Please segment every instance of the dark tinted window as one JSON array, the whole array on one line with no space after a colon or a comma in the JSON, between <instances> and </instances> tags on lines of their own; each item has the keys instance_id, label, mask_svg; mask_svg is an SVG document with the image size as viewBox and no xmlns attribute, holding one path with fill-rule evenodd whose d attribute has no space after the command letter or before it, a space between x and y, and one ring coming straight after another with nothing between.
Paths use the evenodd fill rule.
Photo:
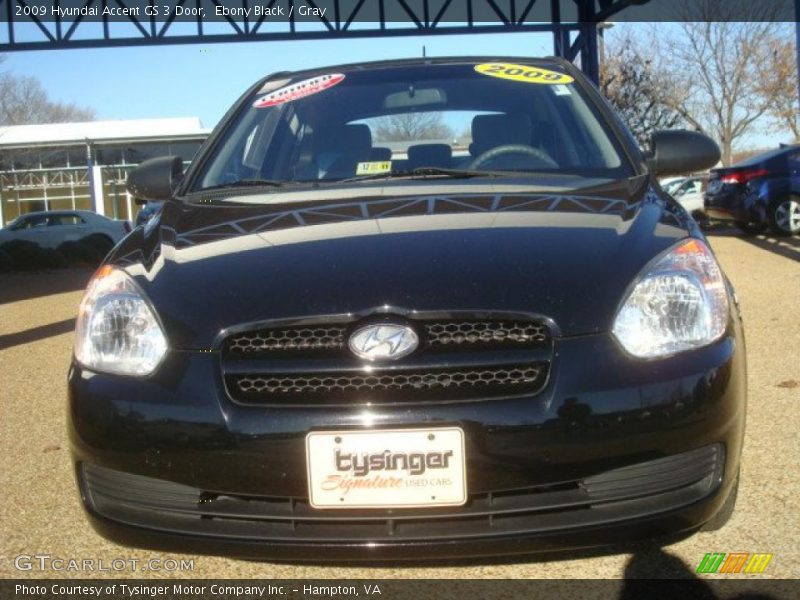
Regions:
<instances>
[{"instance_id":1,"label":"dark tinted window","mask_svg":"<svg viewBox=\"0 0 800 600\"><path fill-rule=\"evenodd\" d=\"M115 145L104 146L106 145L96 147L95 154L95 160L98 165L111 165L122 164L123 160L123 148Z\"/></svg>"},{"instance_id":2,"label":"dark tinted window","mask_svg":"<svg viewBox=\"0 0 800 600\"><path fill-rule=\"evenodd\" d=\"M58 168L67 166L67 150L62 148L61 149L43 150L41 152L41 162L42 168Z\"/></svg>"},{"instance_id":3,"label":"dark tinted window","mask_svg":"<svg viewBox=\"0 0 800 600\"><path fill-rule=\"evenodd\" d=\"M125 148L125 159L127 163L134 164L138 164L149 159L164 156L168 156L170 153L169 143L144 143L142 144L131 144Z\"/></svg>"},{"instance_id":4,"label":"dark tinted window","mask_svg":"<svg viewBox=\"0 0 800 600\"><path fill-rule=\"evenodd\" d=\"M185 161L191 161L202 143L199 141L187 141L185 142L171 142L169 154L179 156Z\"/></svg>"},{"instance_id":5,"label":"dark tinted window","mask_svg":"<svg viewBox=\"0 0 800 600\"><path fill-rule=\"evenodd\" d=\"M36 169L40 167L39 160L39 154L38 150L13 150L11 153L11 161L14 169L19 170Z\"/></svg>"},{"instance_id":6,"label":"dark tinted window","mask_svg":"<svg viewBox=\"0 0 800 600\"><path fill-rule=\"evenodd\" d=\"M79 147L75 147L67 149L69 163L71 167L85 167L87 164L87 152L85 147L81 146Z\"/></svg>"},{"instance_id":7,"label":"dark tinted window","mask_svg":"<svg viewBox=\"0 0 800 600\"><path fill-rule=\"evenodd\" d=\"M47 219L46 215L36 215L25 217L17 223L12 227L17 230L30 229L47 226Z\"/></svg>"},{"instance_id":8,"label":"dark tinted window","mask_svg":"<svg viewBox=\"0 0 800 600\"><path fill-rule=\"evenodd\" d=\"M48 217L48 226L64 226L68 225L73 226L81 224L84 222L79 216L71 214L62 214L60 215L52 215Z\"/></svg>"}]
</instances>

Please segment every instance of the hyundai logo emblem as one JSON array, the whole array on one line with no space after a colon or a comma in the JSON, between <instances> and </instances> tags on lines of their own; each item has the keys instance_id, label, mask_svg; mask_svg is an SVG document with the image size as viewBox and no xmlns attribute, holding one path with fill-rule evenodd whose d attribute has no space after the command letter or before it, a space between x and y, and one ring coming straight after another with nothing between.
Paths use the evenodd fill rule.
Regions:
<instances>
[{"instance_id":1,"label":"hyundai logo emblem","mask_svg":"<svg viewBox=\"0 0 800 600\"><path fill-rule=\"evenodd\" d=\"M351 351L358 357L372 361L389 359L395 360L408 355L419 346L419 338L413 329L407 326L392 324L374 324L359 328L350 336L348 345Z\"/></svg>"}]
</instances>

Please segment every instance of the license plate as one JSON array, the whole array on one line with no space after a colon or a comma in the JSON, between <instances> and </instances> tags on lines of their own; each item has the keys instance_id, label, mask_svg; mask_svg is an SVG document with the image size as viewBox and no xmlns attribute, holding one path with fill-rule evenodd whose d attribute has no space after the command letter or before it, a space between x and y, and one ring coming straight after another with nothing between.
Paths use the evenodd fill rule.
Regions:
<instances>
[{"instance_id":1,"label":"license plate","mask_svg":"<svg viewBox=\"0 0 800 600\"><path fill-rule=\"evenodd\" d=\"M435 506L456 506L464 504L467 498L464 443L464 433L460 428L442 428L389 430L310 432L306 438L307 465L310 502L313 508L405 508Z\"/></svg>"}]
</instances>

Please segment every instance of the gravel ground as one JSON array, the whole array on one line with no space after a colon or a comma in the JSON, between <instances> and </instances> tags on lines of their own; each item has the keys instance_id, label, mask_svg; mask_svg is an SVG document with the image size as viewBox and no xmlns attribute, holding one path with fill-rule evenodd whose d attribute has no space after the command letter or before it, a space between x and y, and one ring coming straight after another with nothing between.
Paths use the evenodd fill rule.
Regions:
<instances>
[{"instance_id":1,"label":"gravel ground","mask_svg":"<svg viewBox=\"0 0 800 600\"><path fill-rule=\"evenodd\" d=\"M666 545L640 544L598 552L453 564L368 566L358 565L317 566L249 562L212 557L194 557L194 571L181 573L149 572L157 577L366 578L541 578L576 577L619 578L624 576L689 577L706 551L774 553L764 577L800 578L800 493L798 452L800 432L800 363L800 320L796 319L800 289L800 239L744 238L724 232L709 237L740 298L746 325L749 365L749 407L739 500L733 519L719 532L703 533ZM116 546L95 534L84 519L74 486L65 431L65 376L71 352L73 320L83 287L90 273L84 271L61 271L37 274L0 275L0 451L0 487L6 494L0 506L0 577L75 577L81 574L49 571L21 573L14 568L14 557L21 554L45 554L60 558L133 559L168 558L157 553ZM149 576L128 571L119 576Z\"/></svg>"}]
</instances>

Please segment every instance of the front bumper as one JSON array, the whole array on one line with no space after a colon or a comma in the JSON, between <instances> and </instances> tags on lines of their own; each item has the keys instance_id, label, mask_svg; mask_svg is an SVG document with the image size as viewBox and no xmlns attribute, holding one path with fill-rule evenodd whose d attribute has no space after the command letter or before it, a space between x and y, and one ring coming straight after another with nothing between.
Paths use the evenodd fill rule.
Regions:
<instances>
[{"instance_id":1,"label":"front bumper","mask_svg":"<svg viewBox=\"0 0 800 600\"><path fill-rule=\"evenodd\" d=\"M631 361L607 334L556 340L549 384L537 396L477 402L379 407L242 407L227 399L216 354L174 351L155 376L142 380L90 373L74 365L69 374L70 432L83 502L97 531L119 542L158 549L292 560L410 558L476 556L587 547L694 529L713 517L727 497L737 473L744 426L746 375L738 323L731 335L706 348L661 361ZM425 427L456 425L465 430L470 501L457 509L371 510L354 514L307 509L305 434L313 429ZM633 483L624 495L598 498L591 489L626 468L622 479ZM719 447L714 465L703 471L699 460L681 464L677 454ZM152 501L159 496L178 501L166 507ZM137 496L136 490L158 490L154 495ZM652 464L672 465L654 472Z\"/></svg>"}]
</instances>

